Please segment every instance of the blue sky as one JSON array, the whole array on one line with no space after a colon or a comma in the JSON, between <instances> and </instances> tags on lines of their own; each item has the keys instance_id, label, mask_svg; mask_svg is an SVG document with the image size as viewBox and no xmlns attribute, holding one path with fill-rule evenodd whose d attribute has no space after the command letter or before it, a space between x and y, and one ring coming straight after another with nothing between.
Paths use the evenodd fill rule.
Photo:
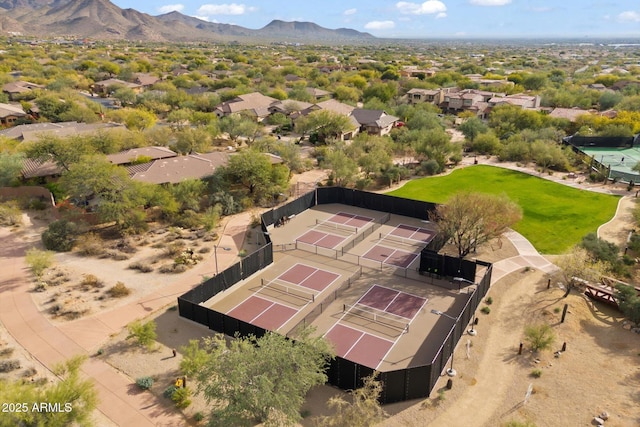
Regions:
<instances>
[{"instance_id":1,"label":"blue sky","mask_svg":"<svg viewBox=\"0 0 640 427\"><path fill-rule=\"evenodd\" d=\"M111 0L121 8L132 8L154 16L176 10L186 15L198 17L207 21L234 24L253 29L261 28L274 19L289 21L309 21L330 29L345 27L368 32L378 37L439 38L569 37L631 37L640 38L640 1L634 0L432 0L422 1L346 0L247 0L208 2L204 0L159 0Z\"/></svg>"}]
</instances>

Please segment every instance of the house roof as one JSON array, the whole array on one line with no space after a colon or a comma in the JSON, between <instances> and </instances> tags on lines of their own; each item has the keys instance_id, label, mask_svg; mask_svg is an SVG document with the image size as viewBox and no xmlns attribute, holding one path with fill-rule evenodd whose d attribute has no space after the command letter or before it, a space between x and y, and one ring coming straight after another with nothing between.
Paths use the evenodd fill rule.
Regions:
<instances>
[{"instance_id":1,"label":"house roof","mask_svg":"<svg viewBox=\"0 0 640 427\"><path fill-rule=\"evenodd\" d=\"M580 109L580 108L575 107L573 108L555 108L549 115L549 117L560 118L567 119L573 122L580 116L586 114L590 114L591 112L587 110Z\"/></svg>"},{"instance_id":2,"label":"house roof","mask_svg":"<svg viewBox=\"0 0 640 427\"><path fill-rule=\"evenodd\" d=\"M58 175L62 173L62 168L52 161L48 160L43 162L38 160L26 158L28 159L25 159L21 173L24 178L27 179L38 177L44 177Z\"/></svg>"},{"instance_id":3,"label":"house roof","mask_svg":"<svg viewBox=\"0 0 640 427\"><path fill-rule=\"evenodd\" d=\"M126 168L132 179L143 182L155 184L176 183L189 179L199 179L212 175L218 167L225 164L228 160L228 154L221 152L214 153L188 155L156 160L152 162L140 165L127 166Z\"/></svg>"},{"instance_id":4,"label":"house roof","mask_svg":"<svg viewBox=\"0 0 640 427\"><path fill-rule=\"evenodd\" d=\"M383 129L400 119L397 117L386 114L383 110L357 109L352 110L352 115L360 125L372 127L377 127Z\"/></svg>"},{"instance_id":5,"label":"house roof","mask_svg":"<svg viewBox=\"0 0 640 427\"><path fill-rule=\"evenodd\" d=\"M145 147L135 148L117 153L113 154L107 155L107 159L112 163L117 165L121 165L134 162L138 158L142 156L150 158L153 160L168 158L177 156L177 153L165 147L153 146Z\"/></svg>"},{"instance_id":6,"label":"house roof","mask_svg":"<svg viewBox=\"0 0 640 427\"><path fill-rule=\"evenodd\" d=\"M0 118L3 118L13 116L19 116L17 117L27 116L27 113L23 109L21 105L17 104L10 104L0 103Z\"/></svg>"},{"instance_id":7,"label":"house roof","mask_svg":"<svg viewBox=\"0 0 640 427\"><path fill-rule=\"evenodd\" d=\"M58 123L39 123L19 125L11 128L0 131L0 135L26 142L39 140L43 134L59 136L63 136L94 132L101 129L124 128L124 126L116 123L92 123L92 124L73 122L60 122Z\"/></svg>"},{"instance_id":8,"label":"house roof","mask_svg":"<svg viewBox=\"0 0 640 427\"><path fill-rule=\"evenodd\" d=\"M2 88L3 92L12 93L18 93L29 92L33 89L38 88L44 88L44 86L24 81L16 81L14 82L10 82L5 84Z\"/></svg>"},{"instance_id":9,"label":"house roof","mask_svg":"<svg viewBox=\"0 0 640 427\"><path fill-rule=\"evenodd\" d=\"M128 87L132 89L136 88L140 88L142 86L139 84L127 82L119 79L110 78L112 79L108 79L94 83L94 86L98 86L107 87L113 85L120 85Z\"/></svg>"},{"instance_id":10,"label":"house roof","mask_svg":"<svg viewBox=\"0 0 640 427\"><path fill-rule=\"evenodd\" d=\"M159 77L151 74L145 73L135 73L134 75L135 83L136 83L143 86L149 86L154 84L159 81L161 81Z\"/></svg>"},{"instance_id":11,"label":"house roof","mask_svg":"<svg viewBox=\"0 0 640 427\"><path fill-rule=\"evenodd\" d=\"M346 115L350 115L355 108L355 107L340 102L334 99L328 99L330 100L323 101L316 104L315 103L315 107L319 107L316 109L322 109L331 111L340 114Z\"/></svg>"},{"instance_id":12,"label":"house roof","mask_svg":"<svg viewBox=\"0 0 640 427\"><path fill-rule=\"evenodd\" d=\"M317 88L309 87L305 88L305 90L313 96L317 98L318 98L331 95L331 92Z\"/></svg>"},{"instance_id":13,"label":"house roof","mask_svg":"<svg viewBox=\"0 0 640 427\"><path fill-rule=\"evenodd\" d=\"M268 107L280 100L266 96L258 92L252 92L254 93L244 94L239 96L229 101L223 103L215 108L226 114L230 114L248 110L253 111L256 115L260 116L268 113Z\"/></svg>"},{"instance_id":14,"label":"house roof","mask_svg":"<svg viewBox=\"0 0 640 427\"><path fill-rule=\"evenodd\" d=\"M442 89L429 89L413 88L406 92L409 94L415 94L415 93L427 95L436 95L442 91Z\"/></svg>"}]
</instances>

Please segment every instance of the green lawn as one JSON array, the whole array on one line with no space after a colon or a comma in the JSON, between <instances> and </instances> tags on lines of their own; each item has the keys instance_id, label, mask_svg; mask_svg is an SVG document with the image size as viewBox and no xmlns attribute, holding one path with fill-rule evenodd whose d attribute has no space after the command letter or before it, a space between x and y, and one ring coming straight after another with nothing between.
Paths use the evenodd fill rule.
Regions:
<instances>
[{"instance_id":1,"label":"green lawn","mask_svg":"<svg viewBox=\"0 0 640 427\"><path fill-rule=\"evenodd\" d=\"M561 254L580 241L584 235L596 231L598 226L610 220L615 213L619 197L575 189L540 178L514 171L497 167L480 165L456 170L445 176L424 178L410 181L402 187L386 194L395 196L444 204L452 194L464 190L498 194L504 193L512 200L518 203L523 211L523 219L512 228L526 237L542 254Z\"/></svg>"}]
</instances>

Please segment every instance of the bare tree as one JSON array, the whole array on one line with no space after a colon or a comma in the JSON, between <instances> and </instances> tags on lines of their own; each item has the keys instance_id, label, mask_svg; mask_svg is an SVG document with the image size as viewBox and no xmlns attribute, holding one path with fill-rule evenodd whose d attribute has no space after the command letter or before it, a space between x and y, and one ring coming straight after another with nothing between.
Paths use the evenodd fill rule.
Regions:
<instances>
[{"instance_id":1,"label":"bare tree","mask_svg":"<svg viewBox=\"0 0 640 427\"><path fill-rule=\"evenodd\" d=\"M579 246L575 246L571 252L558 257L555 263L560 269L567 288L566 289L565 297L568 296L572 288L577 287L583 287L587 282L596 283L604 276L609 273L610 269L606 263L596 259L585 249Z\"/></svg>"},{"instance_id":2,"label":"bare tree","mask_svg":"<svg viewBox=\"0 0 640 427\"><path fill-rule=\"evenodd\" d=\"M455 194L446 204L438 206L435 211L430 215L432 220L437 223L440 232L457 247L459 257L462 258L483 244L502 235L508 228L519 221L522 217L522 212L519 206L505 195L500 196L480 193L472 193L465 192Z\"/></svg>"}]
</instances>

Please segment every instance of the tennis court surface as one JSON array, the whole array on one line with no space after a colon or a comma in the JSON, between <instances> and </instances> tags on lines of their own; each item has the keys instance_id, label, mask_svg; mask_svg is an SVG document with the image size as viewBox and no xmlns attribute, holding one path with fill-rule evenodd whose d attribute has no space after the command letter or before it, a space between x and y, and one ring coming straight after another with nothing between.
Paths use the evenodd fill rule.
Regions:
<instances>
[{"instance_id":1,"label":"tennis court surface","mask_svg":"<svg viewBox=\"0 0 640 427\"><path fill-rule=\"evenodd\" d=\"M376 369L382 364L386 355L390 352L397 342L406 337L410 332L410 324L426 303L426 298L399 291L378 285L373 285L352 305L344 305L342 316L329 330L324 336L334 345L337 355L371 368Z\"/></svg>"},{"instance_id":2,"label":"tennis court surface","mask_svg":"<svg viewBox=\"0 0 640 427\"><path fill-rule=\"evenodd\" d=\"M226 313L235 318L272 331L276 331L282 327L301 310L315 301L316 297L340 278L340 274L303 264L295 264L274 279L262 278L259 286L253 289L254 293Z\"/></svg>"}]
</instances>

